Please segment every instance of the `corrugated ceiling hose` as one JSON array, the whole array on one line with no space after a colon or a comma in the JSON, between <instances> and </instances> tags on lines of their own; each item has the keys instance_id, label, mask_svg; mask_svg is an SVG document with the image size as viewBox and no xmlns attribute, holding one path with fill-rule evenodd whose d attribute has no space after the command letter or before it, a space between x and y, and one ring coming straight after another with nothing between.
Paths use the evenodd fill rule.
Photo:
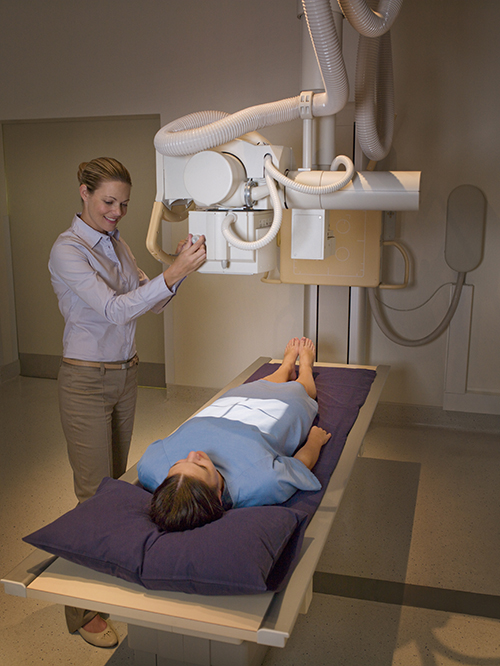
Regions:
<instances>
[{"instance_id":1,"label":"corrugated ceiling hose","mask_svg":"<svg viewBox=\"0 0 500 666\"><path fill-rule=\"evenodd\" d=\"M387 37L382 45L366 44L365 39L371 40L387 32L395 19L403 0L381 0L375 13L364 0L338 0L347 19L361 35L359 56L362 61L357 68L357 91L358 108L356 112L356 121L363 151L371 159L380 160L387 154L392 136L393 111L392 68L390 61L390 41ZM299 118L300 95L292 98L251 107L232 114L216 111L203 111L180 118L160 129L155 138L155 147L161 154L177 156L191 154L217 146L259 129ZM346 72L330 6L329 0L302 0L304 11L315 50L325 87L325 92L313 95L312 110L314 116L331 115L342 109L348 98L348 85ZM378 79L376 75L387 67L391 70ZM384 109L383 94L391 99ZM369 68L369 75L363 74L365 67Z\"/></svg>"},{"instance_id":2,"label":"corrugated ceiling hose","mask_svg":"<svg viewBox=\"0 0 500 666\"><path fill-rule=\"evenodd\" d=\"M343 109L349 98L349 87L345 65L329 0L302 0L303 9L324 85L325 93L315 93L312 100L312 116L324 116L333 115Z\"/></svg>"},{"instance_id":3,"label":"corrugated ceiling hose","mask_svg":"<svg viewBox=\"0 0 500 666\"><path fill-rule=\"evenodd\" d=\"M386 157L391 147L394 128L394 93L390 29L401 8L403 0L380 0L376 11L372 10L365 0L338 0L344 14L349 22L360 34L356 67L355 94L355 117L357 137L362 151L370 160L379 161Z\"/></svg>"},{"instance_id":4,"label":"corrugated ceiling hose","mask_svg":"<svg viewBox=\"0 0 500 666\"><path fill-rule=\"evenodd\" d=\"M389 32L378 38L370 38L362 36L359 38L355 86L355 113L356 135L363 153L371 160L379 161L385 158L389 152L392 144L395 114L393 74L390 33Z\"/></svg>"},{"instance_id":5,"label":"corrugated ceiling hose","mask_svg":"<svg viewBox=\"0 0 500 666\"><path fill-rule=\"evenodd\" d=\"M174 156L187 155L218 146L253 131L299 118L300 95L292 98L251 107L229 115L216 111L200 112L183 117L161 128L155 137L155 147L161 154ZM314 96L313 101L313 114L318 115L330 115L340 110L347 101L348 88L346 72L333 19L329 0L302 0L305 12L309 15L312 25L314 44L325 85L325 92Z\"/></svg>"},{"instance_id":6,"label":"corrugated ceiling hose","mask_svg":"<svg viewBox=\"0 0 500 666\"><path fill-rule=\"evenodd\" d=\"M221 145L258 129L290 121L299 118L299 96L275 102L254 106L229 115L219 111L203 111L187 115L170 123L159 130L154 139L155 148L161 154L173 156L189 155Z\"/></svg>"},{"instance_id":7,"label":"corrugated ceiling hose","mask_svg":"<svg viewBox=\"0 0 500 666\"><path fill-rule=\"evenodd\" d=\"M390 29L402 6L403 0L380 0L376 11L371 9L366 0L338 0L338 3L342 10L346 18L359 34L369 37L378 37L384 34Z\"/></svg>"}]
</instances>

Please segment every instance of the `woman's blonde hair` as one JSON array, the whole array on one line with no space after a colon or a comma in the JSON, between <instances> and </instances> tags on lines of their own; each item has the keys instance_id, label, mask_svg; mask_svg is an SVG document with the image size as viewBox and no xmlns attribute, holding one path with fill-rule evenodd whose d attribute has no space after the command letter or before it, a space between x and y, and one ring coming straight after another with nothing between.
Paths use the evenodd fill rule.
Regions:
<instances>
[{"instance_id":1,"label":"woman's blonde hair","mask_svg":"<svg viewBox=\"0 0 500 666\"><path fill-rule=\"evenodd\" d=\"M110 181L120 181L132 185L131 177L128 171L120 162L113 158L103 157L93 159L89 162L84 162L80 164L77 176L80 185L84 184L89 192L92 193L101 186L103 182Z\"/></svg>"}]
</instances>

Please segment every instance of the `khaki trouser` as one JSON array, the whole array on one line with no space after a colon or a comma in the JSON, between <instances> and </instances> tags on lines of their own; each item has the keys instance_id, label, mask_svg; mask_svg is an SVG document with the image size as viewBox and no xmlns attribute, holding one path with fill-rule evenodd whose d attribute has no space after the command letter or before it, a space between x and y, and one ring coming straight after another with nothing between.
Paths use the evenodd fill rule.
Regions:
<instances>
[{"instance_id":1,"label":"khaki trouser","mask_svg":"<svg viewBox=\"0 0 500 666\"><path fill-rule=\"evenodd\" d=\"M68 448L69 461L73 470L75 493L80 503L94 495L102 479L107 476L118 478L125 472L133 427L137 392L137 365L124 369L109 370L97 368L73 366L63 362L59 372L59 401L61 420Z\"/></svg>"},{"instance_id":2,"label":"khaki trouser","mask_svg":"<svg viewBox=\"0 0 500 666\"><path fill-rule=\"evenodd\" d=\"M104 477L118 478L126 471L127 461L134 421L137 392L137 365L124 369L112 369L74 366L63 362L58 375L60 417L67 444L69 460L73 471L75 493L80 503L93 496ZM66 619L69 631L74 632L93 618L97 613L66 606Z\"/></svg>"},{"instance_id":3,"label":"khaki trouser","mask_svg":"<svg viewBox=\"0 0 500 666\"><path fill-rule=\"evenodd\" d=\"M75 632L93 619L97 614L95 611L89 611L82 609L66 606L65 607L65 616L68 629L71 634Z\"/></svg>"}]
</instances>

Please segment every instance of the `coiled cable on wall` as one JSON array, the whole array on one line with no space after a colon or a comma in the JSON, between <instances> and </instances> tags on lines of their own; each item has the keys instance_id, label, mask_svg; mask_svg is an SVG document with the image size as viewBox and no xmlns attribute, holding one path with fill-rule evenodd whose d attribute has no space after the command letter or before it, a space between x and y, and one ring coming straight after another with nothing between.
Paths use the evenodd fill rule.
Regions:
<instances>
[{"instance_id":1,"label":"coiled cable on wall","mask_svg":"<svg viewBox=\"0 0 500 666\"><path fill-rule=\"evenodd\" d=\"M425 345L437 339L446 329L450 323L457 309L465 280L466 273L458 273L457 280L451 302L447 312L439 325L428 335L419 339L408 339L401 336L390 329L382 318L375 292L375 288L369 288L368 293L369 301L372 313L375 320L380 329L388 339L401 346L414 347Z\"/></svg>"}]
</instances>

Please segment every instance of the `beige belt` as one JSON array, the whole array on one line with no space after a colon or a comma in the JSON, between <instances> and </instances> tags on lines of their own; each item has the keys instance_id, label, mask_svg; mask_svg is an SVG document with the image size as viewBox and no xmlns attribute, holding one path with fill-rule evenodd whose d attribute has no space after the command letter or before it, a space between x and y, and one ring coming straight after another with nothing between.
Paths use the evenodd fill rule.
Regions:
<instances>
[{"instance_id":1,"label":"beige belt","mask_svg":"<svg viewBox=\"0 0 500 666\"><path fill-rule=\"evenodd\" d=\"M127 369L134 366L138 364L139 360L137 353L133 358L128 361L124 362L117 362L103 363L88 361L74 359L68 358L63 357L63 363L82 367L103 368L109 370L120 370Z\"/></svg>"}]
</instances>

